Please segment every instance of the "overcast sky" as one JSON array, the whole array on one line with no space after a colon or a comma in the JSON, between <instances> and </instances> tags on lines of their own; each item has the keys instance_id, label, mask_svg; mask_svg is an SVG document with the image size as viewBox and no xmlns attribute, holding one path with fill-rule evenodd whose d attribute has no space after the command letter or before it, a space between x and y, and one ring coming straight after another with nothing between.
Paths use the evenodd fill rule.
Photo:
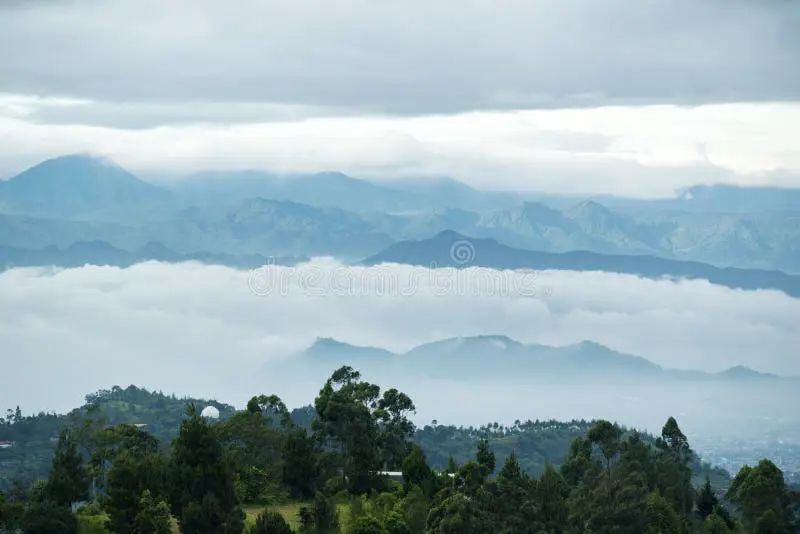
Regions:
<instances>
[{"instance_id":1,"label":"overcast sky","mask_svg":"<svg viewBox=\"0 0 800 534\"><path fill-rule=\"evenodd\" d=\"M254 392L277 393L293 405L309 402L321 384L288 384L279 377L271 382L257 372L263 364L306 348L318 337L332 337L348 343L405 351L416 345L449 337L488 334L506 335L523 342L564 345L590 339L625 353L642 356L665 367L718 371L738 364L780 374L800 374L798 361L800 301L772 291L737 291L699 281L659 282L628 276L599 273L545 272L525 286L508 283L496 291L459 289L423 269L407 266L356 268L320 261L294 271L272 266L289 283L255 286L245 271L189 264L140 264L130 268L92 267L55 271L44 269L15 269L0 273L0 336L4 371L0 375L0 409L19 404L27 411L43 409L65 410L80 404L85 394L106 387L133 384L172 392L219 398L242 405ZM416 392L429 400L424 412L445 419L446 409L434 403L435 392L416 384ZM501 412L505 396L499 393L491 411ZM506 418L509 413L488 413L480 416ZM511 274L494 271L498 281ZM534 417L534 412L510 417Z\"/></svg>"},{"instance_id":2,"label":"overcast sky","mask_svg":"<svg viewBox=\"0 0 800 534\"><path fill-rule=\"evenodd\" d=\"M608 192L635 195L667 195L688 184L717 182L800 186L800 33L800 3L787 0L604 0L551 0L374 2L370 0L240 1L9 0L0 3L0 50L0 80L0 172L6 177L44 158L65 153L88 151L101 153L142 174L186 173L201 169L261 168L282 171L339 170L362 176L409 174L448 174L480 187L534 189L558 192Z\"/></svg>"}]
</instances>

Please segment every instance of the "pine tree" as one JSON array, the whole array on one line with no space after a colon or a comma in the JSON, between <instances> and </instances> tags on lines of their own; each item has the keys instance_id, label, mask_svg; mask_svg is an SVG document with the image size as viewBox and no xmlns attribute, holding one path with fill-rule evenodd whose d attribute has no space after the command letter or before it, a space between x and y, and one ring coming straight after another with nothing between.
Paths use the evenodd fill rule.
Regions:
<instances>
[{"instance_id":1,"label":"pine tree","mask_svg":"<svg viewBox=\"0 0 800 534\"><path fill-rule=\"evenodd\" d=\"M709 517L719 503L717 498L713 491L708 475L707 475L703 486L697 496L696 506L699 514L703 520Z\"/></svg>"},{"instance_id":2,"label":"pine tree","mask_svg":"<svg viewBox=\"0 0 800 534\"><path fill-rule=\"evenodd\" d=\"M52 465L45 488L45 494L46 498L59 506L69 507L72 503L88 499L89 477L87 470L79 453L75 442L67 431L62 431L60 435L57 448L52 461Z\"/></svg>"},{"instance_id":3,"label":"pine tree","mask_svg":"<svg viewBox=\"0 0 800 534\"><path fill-rule=\"evenodd\" d=\"M228 464L223 448L213 428L199 416L192 404L187 409L187 418L181 423L179 435L175 440L169 469L170 479L170 504L173 512L179 519L182 534L240 534L244 529L244 514L238 504L235 489L235 480L234 475Z\"/></svg>"}]
</instances>

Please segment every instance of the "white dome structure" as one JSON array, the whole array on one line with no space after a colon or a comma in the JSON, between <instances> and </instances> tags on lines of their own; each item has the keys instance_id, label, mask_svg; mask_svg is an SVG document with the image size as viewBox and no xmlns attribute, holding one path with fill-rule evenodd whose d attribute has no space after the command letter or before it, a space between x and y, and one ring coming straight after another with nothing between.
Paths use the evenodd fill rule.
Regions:
<instances>
[{"instance_id":1,"label":"white dome structure","mask_svg":"<svg viewBox=\"0 0 800 534\"><path fill-rule=\"evenodd\" d=\"M206 406L202 411L200 416L204 418L217 420L220 416L220 412L216 407L212 406Z\"/></svg>"}]
</instances>

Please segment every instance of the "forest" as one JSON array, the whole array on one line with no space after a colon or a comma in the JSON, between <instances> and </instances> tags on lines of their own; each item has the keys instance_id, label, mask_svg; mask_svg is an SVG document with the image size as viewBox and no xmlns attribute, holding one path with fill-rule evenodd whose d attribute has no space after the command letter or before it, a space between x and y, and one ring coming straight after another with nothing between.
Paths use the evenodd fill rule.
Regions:
<instances>
[{"instance_id":1,"label":"forest","mask_svg":"<svg viewBox=\"0 0 800 534\"><path fill-rule=\"evenodd\" d=\"M416 408L410 397L394 388L382 390L349 366L334 370L311 405L290 411L277 395L254 395L242 411L220 402L178 397L136 388L114 388L87 396L85 405L65 415L43 413L26 417L18 407L0 421L0 510L0 531L30 534L244 534L290 533L319 534L405 534L716 533L791 534L800 526L800 493L788 487L780 470L767 459L743 468L733 476L700 461L674 418L668 419L657 437L610 421L516 421L510 427L492 423L477 428L440 425L436 420L418 429L410 420ZM201 410L208 405L218 409L219 418L202 417Z\"/></svg>"}]
</instances>

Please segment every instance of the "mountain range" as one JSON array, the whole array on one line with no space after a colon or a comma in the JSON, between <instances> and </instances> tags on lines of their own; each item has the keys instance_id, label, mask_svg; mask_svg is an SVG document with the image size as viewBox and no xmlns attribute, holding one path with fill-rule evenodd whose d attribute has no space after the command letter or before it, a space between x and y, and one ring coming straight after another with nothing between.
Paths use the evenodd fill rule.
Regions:
<instances>
[{"instance_id":1,"label":"mountain range","mask_svg":"<svg viewBox=\"0 0 800 534\"><path fill-rule=\"evenodd\" d=\"M503 270L522 270L545 271L552 270L609 272L634 275L651 279L702 279L717 285L744 290L773 289L794 297L800 297L800 276L777 271L731 268L721 268L702 263L667 259L648 255L620 255L602 254L586 251L575 251L556 253L512 248L493 239L475 239L447 229L430 239L419 241L406 241L394 244L381 252L364 260L363 265L374 265L392 263L429 267L482 267Z\"/></svg>"},{"instance_id":2,"label":"mountain range","mask_svg":"<svg viewBox=\"0 0 800 534\"><path fill-rule=\"evenodd\" d=\"M282 376L289 376L295 373L328 376L331 370L346 364L368 376L390 377L402 374L423 378L472 381L493 381L533 383L551 383L555 381L579 382L650 381L753 383L797 381L800 386L800 378L761 373L740 365L717 373L687 370L666 369L642 357L618 352L598 343L587 341L561 347L535 344L525 344L502 335L479 335L445 339L417 346L403 353L396 353L381 348L356 346L329 338L318 338L312 345L295 355L265 364L261 370L269 374L278 373Z\"/></svg>"},{"instance_id":3,"label":"mountain range","mask_svg":"<svg viewBox=\"0 0 800 534\"><path fill-rule=\"evenodd\" d=\"M37 250L51 246L66 248L79 241L101 241L132 253L150 243L159 243L181 255L202 251L215 254L278 256L333 256L352 262L378 253L396 242L428 239L447 229L476 238L490 238L511 247L554 253L580 250L601 254L658 256L665 259L698 261L721 267L755 268L800 273L800 191L722 186L699 186L674 199L654 201L608 197L597 199L509 192L480 191L449 178L409 178L373 182L335 173L282 176L258 171L198 173L173 183L148 183L106 159L84 154L52 158L0 183L0 245ZM748 199L756 200L756 209L748 211Z\"/></svg>"}]
</instances>

